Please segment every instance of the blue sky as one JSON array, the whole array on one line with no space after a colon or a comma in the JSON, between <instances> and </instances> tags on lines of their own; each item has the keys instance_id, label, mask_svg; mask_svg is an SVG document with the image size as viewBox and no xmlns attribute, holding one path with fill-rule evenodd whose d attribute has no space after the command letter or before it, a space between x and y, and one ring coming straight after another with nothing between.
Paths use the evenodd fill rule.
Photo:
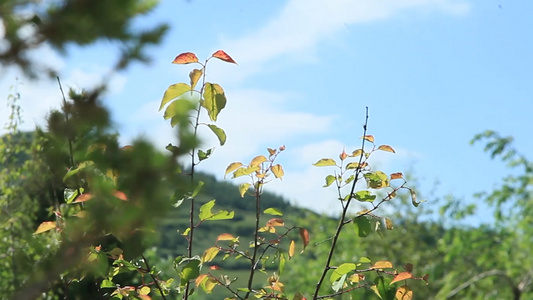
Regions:
<instances>
[{"instance_id":1,"label":"blue sky","mask_svg":"<svg viewBox=\"0 0 533 300\"><path fill-rule=\"evenodd\" d=\"M470 146L469 141L474 135L487 129L514 136L516 146L530 158L533 145L531 138L533 102L533 25L531 1L485 0L401 0L389 1L361 0L216 1L197 0L187 1L163 0L158 9L138 22L138 26L167 22L172 26L162 45L151 48L152 64L135 66L113 77L105 104L111 108L124 145L141 133L162 147L173 140L172 129L157 110L163 93L170 84L185 81L192 66L174 65L170 63L178 53L192 51L202 60L222 48L238 62L238 66L213 60L208 67L208 80L222 84L228 98L227 106L220 115L218 125L228 133L227 145L216 148L213 158L200 165L202 170L213 173L222 178L226 166L233 161L247 161L254 156L265 153L265 148L286 145L287 149L279 159L286 172L283 182L272 182L269 189L285 195L291 202L322 212L337 211L334 190L321 189L328 171L310 165L322 157L337 157L344 145L349 152L359 147L365 108L369 107L369 133L375 136L377 144L389 144L397 150L396 154L383 153L375 157L374 163L387 173L411 170L421 181L419 196L436 208L435 197L451 193L470 202L475 192L492 189L508 171L499 161L491 161L480 145ZM112 45L102 42L87 49L69 48L69 57L62 57L45 47L36 51L34 55L59 68L64 85L77 88L89 88L99 82L116 57ZM30 82L12 69L0 76L0 89L5 99L9 87L19 76L26 129L40 124L49 106L59 106L60 96L55 81ZM206 148L218 145L210 133L205 131ZM430 193L436 180L440 182L436 196ZM6 108L0 108L1 118L7 115Z\"/></svg>"}]
</instances>

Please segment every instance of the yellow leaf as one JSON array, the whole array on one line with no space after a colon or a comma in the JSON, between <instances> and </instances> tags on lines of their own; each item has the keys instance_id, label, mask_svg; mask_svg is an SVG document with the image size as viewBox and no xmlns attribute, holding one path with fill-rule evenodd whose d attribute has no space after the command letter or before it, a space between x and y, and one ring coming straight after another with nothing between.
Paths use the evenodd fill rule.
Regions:
<instances>
[{"instance_id":1,"label":"yellow leaf","mask_svg":"<svg viewBox=\"0 0 533 300\"><path fill-rule=\"evenodd\" d=\"M225 174L225 176L231 172L237 169L243 165L242 163L238 162L234 162L230 164L227 168Z\"/></svg>"},{"instance_id":2,"label":"yellow leaf","mask_svg":"<svg viewBox=\"0 0 533 300\"><path fill-rule=\"evenodd\" d=\"M412 300L413 298L413 293L411 289L407 286L402 286L398 288L395 294L395 299L398 300Z\"/></svg>"},{"instance_id":3,"label":"yellow leaf","mask_svg":"<svg viewBox=\"0 0 533 300\"><path fill-rule=\"evenodd\" d=\"M45 232L52 229L56 228L56 222L52 221L44 221L46 222L42 222L34 233L35 234L39 234L43 232Z\"/></svg>"},{"instance_id":4,"label":"yellow leaf","mask_svg":"<svg viewBox=\"0 0 533 300\"><path fill-rule=\"evenodd\" d=\"M374 143L374 137L371 135L364 135L366 136L362 136L361 138L366 140L372 143Z\"/></svg>"},{"instance_id":5,"label":"yellow leaf","mask_svg":"<svg viewBox=\"0 0 533 300\"><path fill-rule=\"evenodd\" d=\"M279 164L272 166L271 170L275 177L281 179L282 176L283 178L284 172L282 166Z\"/></svg>"},{"instance_id":6,"label":"yellow leaf","mask_svg":"<svg viewBox=\"0 0 533 300\"><path fill-rule=\"evenodd\" d=\"M364 275L360 274L356 274L358 273L351 275L348 279L349 282L353 283L357 283L361 280L364 280Z\"/></svg>"},{"instance_id":7,"label":"yellow leaf","mask_svg":"<svg viewBox=\"0 0 533 300\"><path fill-rule=\"evenodd\" d=\"M387 230L391 230L393 229L393 225L392 220L388 218L384 218L385 224L385 226Z\"/></svg>"},{"instance_id":8,"label":"yellow leaf","mask_svg":"<svg viewBox=\"0 0 533 300\"><path fill-rule=\"evenodd\" d=\"M232 235L228 233L223 233L218 236L216 241L233 240L236 238Z\"/></svg>"},{"instance_id":9,"label":"yellow leaf","mask_svg":"<svg viewBox=\"0 0 533 300\"><path fill-rule=\"evenodd\" d=\"M294 240L291 240L291 242L289 246L288 255L290 260L293 257L295 249L295 244Z\"/></svg>"},{"instance_id":10,"label":"yellow leaf","mask_svg":"<svg viewBox=\"0 0 533 300\"><path fill-rule=\"evenodd\" d=\"M190 80L191 91L194 90L195 87L199 79L202 75L203 74L202 70L197 69L193 69L189 74Z\"/></svg>"},{"instance_id":11,"label":"yellow leaf","mask_svg":"<svg viewBox=\"0 0 533 300\"><path fill-rule=\"evenodd\" d=\"M411 273L407 272L402 272L398 274L397 274L393 280L392 280L390 284L396 283L396 282L412 278L413 277Z\"/></svg>"},{"instance_id":12,"label":"yellow leaf","mask_svg":"<svg viewBox=\"0 0 533 300\"><path fill-rule=\"evenodd\" d=\"M142 288L138 290L138 294L141 295L147 295L149 294L151 290L150 287L146 286L143 286Z\"/></svg>"},{"instance_id":13,"label":"yellow leaf","mask_svg":"<svg viewBox=\"0 0 533 300\"><path fill-rule=\"evenodd\" d=\"M261 155L259 155L252 159L251 163L250 161L250 166L258 166L262 163L268 160L267 159L265 156Z\"/></svg>"},{"instance_id":14,"label":"yellow leaf","mask_svg":"<svg viewBox=\"0 0 533 300\"><path fill-rule=\"evenodd\" d=\"M390 146L386 145L382 145L378 147L378 151L379 150L395 153L395 150Z\"/></svg>"},{"instance_id":15,"label":"yellow leaf","mask_svg":"<svg viewBox=\"0 0 533 300\"><path fill-rule=\"evenodd\" d=\"M202 263L209 262L213 260L215 258L219 251L219 248L217 247L211 247L207 249L206 249L203 254L201 260Z\"/></svg>"},{"instance_id":16,"label":"yellow leaf","mask_svg":"<svg viewBox=\"0 0 533 300\"><path fill-rule=\"evenodd\" d=\"M356 149L358 150L354 150L350 156L353 157L357 157L361 156L364 152L362 149Z\"/></svg>"},{"instance_id":17,"label":"yellow leaf","mask_svg":"<svg viewBox=\"0 0 533 300\"><path fill-rule=\"evenodd\" d=\"M393 268L393 266L391 262L387 261L378 261L371 267L375 269Z\"/></svg>"},{"instance_id":18,"label":"yellow leaf","mask_svg":"<svg viewBox=\"0 0 533 300\"><path fill-rule=\"evenodd\" d=\"M329 158L324 158L322 159L321 159L312 165L319 167L326 166L335 166L336 164L336 163L333 159Z\"/></svg>"},{"instance_id":19,"label":"yellow leaf","mask_svg":"<svg viewBox=\"0 0 533 300\"><path fill-rule=\"evenodd\" d=\"M245 184L240 184L239 187L239 192L241 197L244 197L250 186L250 184L248 183L243 183Z\"/></svg>"}]
</instances>

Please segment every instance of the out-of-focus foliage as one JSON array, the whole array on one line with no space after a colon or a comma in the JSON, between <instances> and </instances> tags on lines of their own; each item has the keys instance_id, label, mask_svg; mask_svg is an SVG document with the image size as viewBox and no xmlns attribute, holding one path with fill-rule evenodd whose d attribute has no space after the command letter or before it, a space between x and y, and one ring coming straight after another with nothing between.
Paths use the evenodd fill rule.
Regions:
<instances>
[{"instance_id":1,"label":"out-of-focus foliage","mask_svg":"<svg viewBox=\"0 0 533 300\"><path fill-rule=\"evenodd\" d=\"M163 24L150 28L133 27L134 18L149 13L157 4L158 0L2 0L0 4L0 62L4 65L15 65L23 69L26 74L34 76L43 71L53 74L54 66L48 66L43 70L44 65L31 52L42 45L47 44L60 51L64 51L67 46L71 44L82 46L90 45L100 40L105 40L116 43L121 50L121 54L117 61L115 68L122 69L134 60L147 61L148 57L145 52L146 45L159 43L168 26Z\"/></svg>"}]
</instances>

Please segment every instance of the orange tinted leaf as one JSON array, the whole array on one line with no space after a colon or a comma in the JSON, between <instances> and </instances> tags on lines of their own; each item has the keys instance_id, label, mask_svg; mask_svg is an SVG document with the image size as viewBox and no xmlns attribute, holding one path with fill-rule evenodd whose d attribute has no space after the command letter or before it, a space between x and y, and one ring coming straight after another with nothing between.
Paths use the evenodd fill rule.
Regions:
<instances>
[{"instance_id":1,"label":"orange tinted leaf","mask_svg":"<svg viewBox=\"0 0 533 300\"><path fill-rule=\"evenodd\" d=\"M403 178L403 174L400 172L395 172L397 173L392 173L390 176L391 180L398 179L399 179Z\"/></svg>"},{"instance_id":2,"label":"orange tinted leaf","mask_svg":"<svg viewBox=\"0 0 533 300\"><path fill-rule=\"evenodd\" d=\"M152 298L148 295L138 295L139 299L144 300L152 300Z\"/></svg>"},{"instance_id":3,"label":"orange tinted leaf","mask_svg":"<svg viewBox=\"0 0 533 300\"><path fill-rule=\"evenodd\" d=\"M303 252L309 243L310 239L308 231L304 228L300 228L300 236L302 240L303 244L303 247L302 254Z\"/></svg>"},{"instance_id":4,"label":"orange tinted leaf","mask_svg":"<svg viewBox=\"0 0 533 300\"><path fill-rule=\"evenodd\" d=\"M409 272L402 272L398 274L397 274L393 280L392 280L390 284L392 284L396 282L412 278L413 277L411 273Z\"/></svg>"},{"instance_id":5,"label":"orange tinted leaf","mask_svg":"<svg viewBox=\"0 0 533 300\"><path fill-rule=\"evenodd\" d=\"M227 62L237 64L229 55L222 50L219 50L214 53L213 53L212 57L214 57L222 60Z\"/></svg>"},{"instance_id":6,"label":"orange tinted leaf","mask_svg":"<svg viewBox=\"0 0 533 300\"><path fill-rule=\"evenodd\" d=\"M129 200L128 199L125 193L121 191L115 191L114 193L113 191L113 196L121 200L125 201Z\"/></svg>"},{"instance_id":7,"label":"orange tinted leaf","mask_svg":"<svg viewBox=\"0 0 533 300\"><path fill-rule=\"evenodd\" d=\"M232 235L228 233L223 233L218 236L216 241L233 240L236 238Z\"/></svg>"},{"instance_id":8,"label":"orange tinted leaf","mask_svg":"<svg viewBox=\"0 0 533 300\"><path fill-rule=\"evenodd\" d=\"M413 298L413 293L411 289L407 286L406 287L405 285L398 288L395 294L395 299L398 300L412 300Z\"/></svg>"},{"instance_id":9,"label":"orange tinted leaf","mask_svg":"<svg viewBox=\"0 0 533 300\"><path fill-rule=\"evenodd\" d=\"M172 62L172 63L177 64L186 64L198 62L198 59L194 53L190 52L184 52L186 53L182 53L175 57L175 58Z\"/></svg>"},{"instance_id":10,"label":"orange tinted leaf","mask_svg":"<svg viewBox=\"0 0 533 300\"><path fill-rule=\"evenodd\" d=\"M282 166L279 164L272 166L271 171L272 169L272 172L276 178L282 179L284 172Z\"/></svg>"},{"instance_id":11,"label":"orange tinted leaf","mask_svg":"<svg viewBox=\"0 0 533 300\"><path fill-rule=\"evenodd\" d=\"M212 261L215 258L219 251L219 248L217 247L211 247L207 249L206 249L203 254L201 258L201 262L203 263Z\"/></svg>"},{"instance_id":12,"label":"orange tinted leaf","mask_svg":"<svg viewBox=\"0 0 533 300\"><path fill-rule=\"evenodd\" d=\"M378 151L379 150L395 153L395 150L390 146L386 145L382 145L378 147Z\"/></svg>"},{"instance_id":13,"label":"orange tinted leaf","mask_svg":"<svg viewBox=\"0 0 533 300\"><path fill-rule=\"evenodd\" d=\"M293 257L295 249L295 244L294 240L291 240L289 247L288 254L290 260Z\"/></svg>"},{"instance_id":14,"label":"orange tinted leaf","mask_svg":"<svg viewBox=\"0 0 533 300\"><path fill-rule=\"evenodd\" d=\"M387 261L378 261L371 267L375 269L393 268L393 266L391 262Z\"/></svg>"},{"instance_id":15,"label":"orange tinted leaf","mask_svg":"<svg viewBox=\"0 0 533 300\"><path fill-rule=\"evenodd\" d=\"M283 219L279 218L271 218L266 224L266 226L272 227L279 226L284 226L284 222Z\"/></svg>"},{"instance_id":16,"label":"orange tinted leaf","mask_svg":"<svg viewBox=\"0 0 533 300\"><path fill-rule=\"evenodd\" d=\"M89 200L93 197L91 193L86 193L84 194L83 194L77 197L75 201L72 202L74 203L79 203L84 202Z\"/></svg>"},{"instance_id":17,"label":"orange tinted leaf","mask_svg":"<svg viewBox=\"0 0 533 300\"><path fill-rule=\"evenodd\" d=\"M201 274L195 279L195 283L197 287L201 284L206 280L207 280L207 274Z\"/></svg>"},{"instance_id":18,"label":"orange tinted leaf","mask_svg":"<svg viewBox=\"0 0 533 300\"><path fill-rule=\"evenodd\" d=\"M360 137L372 143L374 143L374 137L371 135L367 135Z\"/></svg>"},{"instance_id":19,"label":"orange tinted leaf","mask_svg":"<svg viewBox=\"0 0 533 300\"><path fill-rule=\"evenodd\" d=\"M268 148L267 147L267 151L268 151L270 156L274 155L274 153L275 155L277 151L276 149Z\"/></svg>"},{"instance_id":20,"label":"orange tinted leaf","mask_svg":"<svg viewBox=\"0 0 533 300\"><path fill-rule=\"evenodd\" d=\"M208 268L211 270L221 270L221 268L217 265L213 265Z\"/></svg>"},{"instance_id":21,"label":"orange tinted leaf","mask_svg":"<svg viewBox=\"0 0 533 300\"><path fill-rule=\"evenodd\" d=\"M38 234L56 228L56 222L52 221L44 221L46 222L42 222L34 233L34 234Z\"/></svg>"}]
</instances>

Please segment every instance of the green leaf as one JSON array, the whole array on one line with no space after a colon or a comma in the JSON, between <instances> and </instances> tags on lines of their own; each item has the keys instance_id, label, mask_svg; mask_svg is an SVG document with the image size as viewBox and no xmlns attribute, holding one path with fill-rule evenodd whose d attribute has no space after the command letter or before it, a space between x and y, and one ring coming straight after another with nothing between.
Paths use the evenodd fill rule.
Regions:
<instances>
[{"instance_id":1,"label":"green leaf","mask_svg":"<svg viewBox=\"0 0 533 300\"><path fill-rule=\"evenodd\" d=\"M356 264L352 263L344 263L340 265L332 272L332 273L330 277L330 283L332 284L336 281L340 279L343 275L345 275L350 272L356 269Z\"/></svg>"},{"instance_id":2,"label":"green leaf","mask_svg":"<svg viewBox=\"0 0 533 300\"><path fill-rule=\"evenodd\" d=\"M174 101L169 105L165 111L164 116L164 120L171 119L171 126L173 127L181 121L184 120L188 120L189 112L194 108L194 104L187 100L183 99L179 99Z\"/></svg>"},{"instance_id":3,"label":"green leaf","mask_svg":"<svg viewBox=\"0 0 533 300\"><path fill-rule=\"evenodd\" d=\"M112 281L108 279L104 279L104 281L103 279L100 285L100 288L113 288L117 286L112 282Z\"/></svg>"},{"instance_id":4,"label":"green leaf","mask_svg":"<svg viewBox=\"0 0 533 300\"><path fill-rule=\"evenodd\" d=\"M213 199L200 207L200 212L199 217L201 221L210 220L217 220L232 219L234 216L234 212L229 212L225 210L222 210L215 213L211 212L211 211L215 204L216 199Z\"/></svg>"},{"instance_id":5,"label":"green leaf","mask_svg":"<svg viewBox=\"0 0 533 300\"><path fill-rule=\"evenodd\" d=\"M325 179L326 183L323 187L327 187L331 185L334 181L335 183L336 177L332 175L327 175Z\"/></svg>"},{"instance_id":6,"label":"green leaf","mask_svg":"<svg viewBox=\"0 0 533 300\"><path fill-rule=\"evenodd\" d=\"M369 235L372 232L371 227L370 220L365 216L361 216L363 217L358 217L354 218L354 222L355 232L359 237L365 237Z\"/></svg>"},{"instance_id":7,"label":"green leaf","mask_svg":"<svg viewBox=\"0 0 533 300\"><path fill-rule=\"evenodd\" d=\"M261 168L258 166L252 166L248 167L243 167L238 169L233 173L233 177L231 178L236 178L242 176L249 175L259 170Z\"/></svg>"},{"instance_id":8,"label":"green leaf","mask_svg":"<svg viewBox=\"0 0 533 300\"><path fill-rule=\"evenodd\" d=\"M92 161L85 161L81 163L80 163L77 168L69 170L64 176L63 178L63 182L64 182L69 178L74 175L75 175L80 171L84 169L89 166L93 165L95 163Z\"/></svg>"},{"instance_id":9,"label":"green leaf","mask_svg":"<svg viewBox=\"0 0 533 300\"><path fill-rule=\"evenodd\" d=\"M359 191L354 194L354 198L359 201L364 202L371 202L375 200L376 199L376 195L372 195L370 191L364 190L360 191Z\"/></svg>"},{"instance_id":10,"label":"green leaf","mask_svg":"<svg viewBox=\"0 0 533 300\"><path fill-rule=\"evenodd\" d=\"M192 198L196 197L201 190L205 183L203 181L199 181L197 186L195 188L191 196Z\"/></svg>"},{"instance_id":11,"label":"green leaf","mask_svg":"<svg viewBox=\"0 0 533 300\"><path fill-rule=\"evenodd\" d=\"M321 159L312 165L319 167L328 166L335 166L336 164L335 160L334 160L330 158L324 158L322 159Z\"/></svg>"},{"instance_id":12,"label":"green leaf","mask_svg":"<svg viewBox=\"0 0 533 300\"><path fill-rule=\"evenodd\" d=\"M339 280L335 281L332 285L332 289L336 292L338 292L344 285L347 275L343 275Z\"/></svg>"},{"instance_id":13,"label":"green leaf","mask_svg":"<svg viewBox=\"0 0 533 300\"><path fill-rule=\"evenodd\" d=\"M268 208L264 210L264 212L265 214L276 215L282 216L283 214L282 212L275 208Z\"/></svg>"},{"instance_id":14,"label":"green leaf","mask_svg":"<svg viewBox=\"0 0 533 300\"><path fill-rule=\"evenodd\" d=\"M193 88L190 87L190 86L184 83L179 83L169 86L169 88L165 91L159 110L160 112L164 106L169 102L172 100L177 98Z\"/></svg>"},{"instance_id":15,"label":"green leaf","mask_svg":"<svg viewBox=\"0 0 533 300\"><path fill-rule=\"evenodd\" d=\"M199 149L198 152L198 157L199 161L202 161L208 158L209 158L213 151L213 148L211 148L204 152L203 150Z\"/></svg>"},{"instance_id":16,"label":"green leaf","mask_svg":"<svg viewBox=\"0 0 533 300\"><path fill-rule=\"evenodd\" d=\"M395 287L391 287L389 283L393 280L391 278L380 276L378 276L374 281L377 291L378 292L381 299L386 300L395 300Z\"/></svg>"},{"instance_id":17,"label":"green leaf","mask_svg":"<svg viewBox=\"0 0 533 300\"><path fill-rule=\"evenodd\" d=\"M205 83L204 88L203 100L201 103L203 107L207 110L209 116L212 121L216 121L217 117L221 110L225 107L226 103L226 98L224 94L224 91L221 86L215 83Z\"/></svg>"},{"instance_id":18,"label":"green leaf","mask_svg":"<svg viewBox=\"0 0 533 300\"><path fill-rule=\"evenodd\" d=\"M220 146L223 146L225 143L227 138L225 133L224 130L223 130L215 125L211 124L210 124L208 125L207 125L215 134L219 140Z\"/></svg>"},{"instance_id":19,"label":"green leaf","mask_svg":"<svg viewBox=\"0 0 533 300\"><path fill-rule=\"evenodd\" d=\"M286 261L285 256L283 253L280 253L279 256L278 274L279 275L281 276L283 273L285 266Z\"/></svg>"},{"instance_id":20,"label":"green leaf","mask_svg":"<svg viewBox=\"0 0 533 300\"><path fill-rule=\"evenodd\" d=\"M364 176L367 182L367 185L369 188L378 189L390 186L389 181L389 177L384 173L380 171L374 171L376 172L371 172L364 174Z\"/></svg>"},{"instance_id":21,"label":"green leaf","mask_svg":"<svg viewBox=\"0 0 533 300\"><path fill-rule=\"evenodd\" d=\"M181 269L180 273L179 274L181 278L181 284L182 286L186 284L191 280L192 280L199 276L200 272L200 267L201 261L198 257L194 257L192 258L187 258L183 259L180 263L181 264L185 263L185 264Z\"/></svg>"}]
</instances>

